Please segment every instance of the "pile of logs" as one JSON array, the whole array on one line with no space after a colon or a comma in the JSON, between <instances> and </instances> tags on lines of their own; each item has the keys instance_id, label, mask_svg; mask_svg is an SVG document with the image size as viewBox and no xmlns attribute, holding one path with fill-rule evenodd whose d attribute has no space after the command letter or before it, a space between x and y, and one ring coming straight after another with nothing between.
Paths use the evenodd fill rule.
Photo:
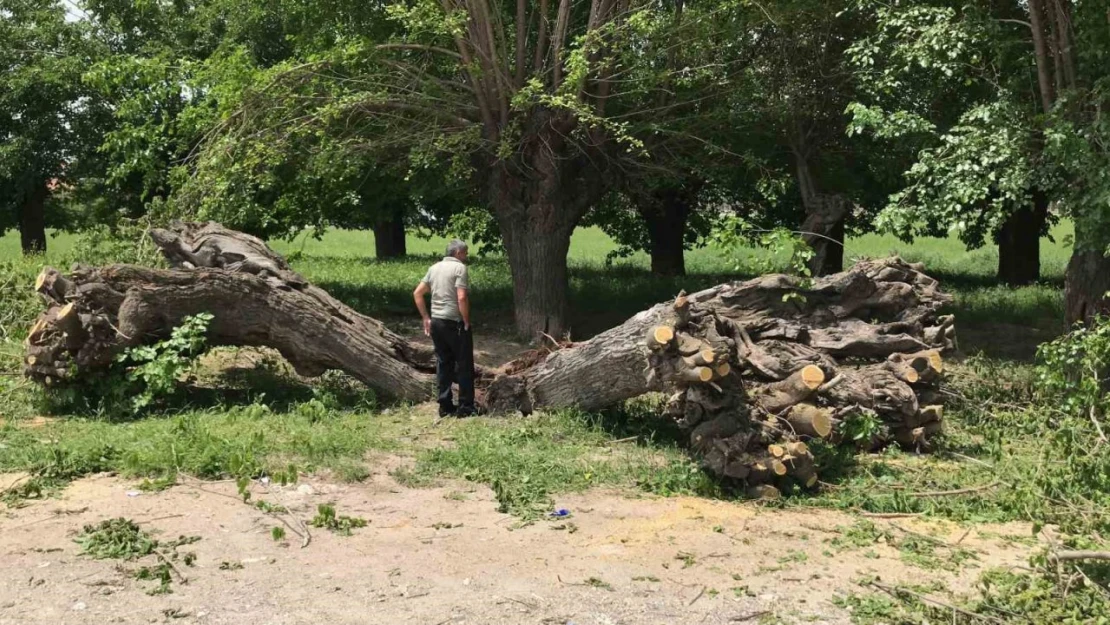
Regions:
<instances>
[{"instance_id":1,"label":"pile of logs","mask_svg":"<svg viewBox=\"0 0 1110 625\"><path fill-rule=\"evenodd\" d=\"M706 469L720 476L743 481L755 496L775 497L785 485L813 486L818 479L807 441L819 439L841 442L841 425L856 417L876 419L880 427L868 440L842 442L870 449L892 443L927 451L942 428L943 411L937 387L944 370L942 352L955 347L954 318L936 313L949 299L918 266L893 259L860 262L849 271L813 281L778 275L723 285L657 305L593 339L556 352L525 368L509 366L516 373L496 377L489 390L489 404L504 410L576 405L590 410L650 391L669 392L665 411L690 433L690 445Z\"/></svg>"},{"instance_id":2,"label":"pile of logs","mask_svg":"<svg viewBox=\"0 0 1110 625\"><path fill-rule=\"evenodd\" d=\"M590 411L651 392L667 393L665 412L689 432L691 448L706 469L724 478L741 481L755 496L774 497L787 485L813 486L819 477L807 440L839 440L856 417L880 424L870 440L843 442L870 448L895 443L927 451L941 429L943 412L937 387L945 370L941 353L955 347L954 318L937 312L949 300L920 267L894 258L860 262L848 271L811 281L783 275L770 275L743 282L724 284L652 307L588 341L563 345L548 354L533 352L498 369L478 371L482 396L490 410L528 414L537 409L576 406ZM48 267L34 286L48 305L26 339L25 375L45 385L64 383L108 367L124 348L165 339L186 315L213 313L208 344L275 347L303 375L317 375L328 369L342 369L383 395L413 402L434 399L434 362L430 348L410 342L376 320L356 312L301 277L259 239L214 224L179 223L151 234L173 269L116 265L98 268L75 267L67 276Z\"/></svg>"}]
</instances>

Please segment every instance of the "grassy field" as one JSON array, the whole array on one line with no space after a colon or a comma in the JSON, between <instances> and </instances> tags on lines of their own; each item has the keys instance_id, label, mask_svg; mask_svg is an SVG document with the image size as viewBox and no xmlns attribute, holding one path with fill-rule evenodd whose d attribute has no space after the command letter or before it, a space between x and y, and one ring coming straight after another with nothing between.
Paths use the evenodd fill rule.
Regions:
<instances>
[{"instance_id":1,"label":"grassy field","mask_svg":"<svg viewBox=\"0 0 1110 625\"><path fill-rule=\"evenodd\" d=\"M105 470L147 480L151 489L171 484L179 473L209 479L313 472L356 483L368 476L367 458L384 452L413 460L394 476L415 488L445 478L461 478L492 487L503 510L529 522L542 517L558 494L603 485L665 495L680 493L728 499L734 495L699 471L683 449L673 423L660 419L658 400L645 398L597 415L563 411L522 419L479 418L438 424L427 407L379 404L370 393L338 375L308 384L295 378L280 359L262 358L244 369L212 372L189 391L139 415L122 415L88 403L87 398L44 393L17 377L23 333L41 306L31 295L30 283L42 263L65 266L75 259L72 235L56 236L45 259L19 260L16 238L9 234L0 242L0 471L28 471L31 477L3 495L12 506L29 497L47 496L67 480ZM815 494L788 498L780 505L828 507L861 512L921 515L971 524L986 521L1062 522L1060 501L1082 511L1077 518L1096 518L1085 527L1105 527L1110 501L1073 496L1057 484L1046 496L1044 442L1052 435L1051 402L1038 396L1031 358L1036 345L1062 332L1061 284L1069 250L1060 242L1069 232L1064 223L1042 247L1043 283L1015 290L993 284L997 252L991 248L968 252L956 241L925 239L909 244L871 234L848 241L849 258L897 255L922 263L952 293L965 360L952 368L945 443L937 454L917 455L894 450L867 456L827 455L821 474L827 485ZM333 230L320 239L305 237L273 243L308 278L365 313L381 317L404 331L416 332L410 292L427 265L441 254L445 240L409 238L409 258L381 263L373 259L371 233ZM682 289L696 289L750 274L760 253L756 251L737 272L711 248L688 253L689 277L662 280L649 275L643 254L607 267L606 256L615 246L601 231L589 229L576 232L570 257L574 337L589 336ZM472 267L478 338L505 332L511 321L511 282L504 258L477 257ZM1046 617L1019 622L1070 622L1052 607L1071 605L1037 577L1005 580L1006 597L997 604L1007 611L1042 610ZM919 603L851 599L878 616L873 622L919 622L931 609ZM915 497L911 493L970 490L961 496Z\"/></svg>"},{"instance_id":2,"label":"grassy field","mask_svg":"<svg viewBox=\"0 0 1110 625\"><path fill-rule=\"evenodd\" d=\"M961 323L967 352L984 351L998 357L1029 359L1034 345L1063 330L1061 286L1070 250L1062 243L1071 233L1070 223L1062 223L1053 230L1053 240L1042 241L1042 284L1016 290L994 284L998 249L992 246L968 252L958 240L922 238L909 245L889 236L870 234L848 240L846 258L877 257L899 254L908 260L924 262L927 268L957 298L952 307ZM738 271L712 247L687 252L688 277L662 280L649 274L649 258L643 253L607 264L607 256L617 246L597 228L577 230L570 251L571 320L572 336L583 339L616 324L653 303L672 297L681 289L694 290L754 274L764 251L749 250ZM428 264L440 256L447 240L441 237L422 238L410 235L408 242L409 258L381 263L373 259L373 236L371 232L331 230L319 238L304 234L291 241L272 241L273 247L290 257L294 268L361 312L386 319L404 330L415 331L410 292ZM502 332L511 325L512 288L507 263L499 256L477 256L472 265L477 330ZM74 236L65 233L52 236L44 262L65 266L75 260ZM17 235L10 233L0 239L0 261L19 259ZM1008 333L1005 323L1031 328L1026 341L998 340L997 330Z\"/></svg>"}]
</instances>

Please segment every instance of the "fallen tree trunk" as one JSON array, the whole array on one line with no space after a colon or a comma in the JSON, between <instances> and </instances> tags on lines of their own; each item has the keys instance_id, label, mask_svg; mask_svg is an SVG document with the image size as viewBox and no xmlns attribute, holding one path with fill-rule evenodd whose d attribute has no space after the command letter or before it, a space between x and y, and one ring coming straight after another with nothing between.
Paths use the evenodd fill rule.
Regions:
<instances>
[{"instance_id":1,"label":"fallen tree trunk","mask_svg":"<svg viewBox=\"0 0 1110 625\"><path fill-rule=\"evenodd\" d=\"M862 445L900 444L926 450L941 430L943 412L935 389L943 374L942 352L955 346L954 319L936 313L948 299L919 267L894 259L861 262L850 270L808 282L779 274L722 285L654 306L590 340L529 353L495 371L480 371L479 386L489 409L526 413L539 409L576 406L591 411L654 391L670 393L664 411L688 432L690 447L706 468L720 476L744 481L761 497L773 497L783 485L815 485L818 467L803 440L842 438L838 425L858 415L872 415L881 422L879 434ZM212 312L208 344L269 346L278 349L302 375L317 375L328 369L343 369L384 396L419 402L434 398L434 360L430 349L410 343L374 319L361 315L303 279L259 239L212 224L180 224L151 234L174 269L153 269L125 265L76 269L67 276L47 268L35 286L48 305L28 335L25 373L42 384L57 384L108 366L124 348L165 338L187 315Z\"/></svg>"},{"instance_id":2,"label":"fallen tree trunk","mask_svg":"<svg viewBox=\"0 0 1110 625\"><path fill-rule=\"evenodd\" d=\"M719 475L745 480L750 485L791 482L811 487L816 481L812 455L802 447L782 458L775 453L808 438L833 437L835 424L851 416L869 412L881 421L881 432L869 444L877 446L894 442L926 450L941 429L942 414L932 391L943 373L942 351L955 347L954 319L936 313L950 299L938 290L936 281L899 259L860 262L849 271L816 280L811 284L781 274L715 287L652 308L586 342L563 349L527 366L509 365L488 389L488 402L494 409L530 411L541 408L576 406L587 409L603 407L651 391L671 392L665 411L689 432L691 448L700 456L705 467ZM759 496L771 496L771 490L760 488Z\"/></svg>"},{"instance_id":3,"label":"fallen tree trunk","mask_svg":"<svg viewBox=\"0 0 1110 625\"><path fill-rule=\"evenodd\" d=\"M35 286L49 306L34 325L26 341L25 374L49 386L108 366L125 348L164 339L187 316L205 312L214 314L207 337L210 345L268 346L277 349L301 375L316 376L329 369L343 369L384 396L421 402L433 396L435 366L431 350L411 344L376 320L358 313L291 271L285 261L258 239L214 224L181 224L174 230L154 230L152 236L171 264L182 269L153 269L120 264L101 268L77 268L66 277L51 268L43 271Z\"/></svg>"}]
</instances>

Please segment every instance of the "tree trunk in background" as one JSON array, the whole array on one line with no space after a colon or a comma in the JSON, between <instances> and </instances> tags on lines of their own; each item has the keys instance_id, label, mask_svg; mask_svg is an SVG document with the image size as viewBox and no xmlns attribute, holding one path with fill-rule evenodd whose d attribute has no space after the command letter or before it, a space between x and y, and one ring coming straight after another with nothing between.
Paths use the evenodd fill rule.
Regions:
<instances>
[{"instance_id":1,"label":"tree trunk in background","mask_svg":"<svg viewBox=\"0 0 1110 625\"><path fill-rule=\"evenodd\" d=\"M1105 297L1110 290L1110 259L1100 251L1083 251L1075 250L1066 269L1065 302L1066 321L1070 325L1078 322L1089 323L1094 316L1110 314L1110 301Z\"/></svg>"},{"instance_id":2,"label":"tree trunk in background","mask_svg":"<svg viewBox=\"0 0 1110 625\"><path fill-rule=\"evenodd\" d=\"M1021 286L1036 282L1039 278L1040 261L1039 256L1041 238L1048 212L1048 203L1046 198L1038 194L1034 201L1034 206L1015 211L1003 225L997 236L999 251L998 280L1011 286Z\"/></svg>"},{"instance_id":3,"label":"tree trunk in background","mask_svg":"<svg viewBox=\"0 0 1110 625\"><path fill-rule=\"evenodd\" d=\"M568 282L567 259L573 225L553 224L548 220L536 219L529 215L521 219L503 220L500 225L512 276L514 299L514 319L519 334L529 339L538 339L543 334L560 340L569 329L567 316L568 308ZM555 208L528 207L527 213L550 214L559 210Z\"/></svg>"},{"instance_id":4,"label":"tree trunk in background","mask_svg":"<svg viewBox=\"0 0 1110 625\"><path fill-rule=\"evenodd\" d=\"M45 230L45 203L49 193L46 183L37 186L26 194L19 215L22 252L26 255L45 253L47 242Z\"/></svg>"},{"instance_id":5,"label":"tree trunk in background","mask_svg":"<svg viewBox=\"0 0 1110 625\"><path fill-rule=\"evenodd\" d=\"M795 157L796 179L806 215L801 225L802 239L815 253L807 264L811 274L815 277L840 272L843 268L844 221L850 206L849 198L841 194L818 193L818 184L809 165L810 151L806 139L806 134L799 128L792 141L791 149Z\"/></svg>"},{"instance_id":6,"label":"tree trunk in background","mask_svg":"<svg viewBox=\"0 0 1110 625\"><path fill-rule=\"evenodd\" d=\"M633 199L637 211L646 222L650 242L651 270L653 274L660 276L685 276L684 249L686 224L697 197L698 189L694 187L684 187L674 188L668 187L645 194L636 194Z\"/></svg>"},{"instance_id":7,"label":"tree trunk in background","mask_svg":"<svg viewBox=\"0 0 1110 625\"><path fill-rule=\"evenodd\" d=\"M399 258L405 256L407 252L405 234L405 228L402 211L398 210L392 212L389 217L382 219L375 223L373 230L375 237L375 251L377 259L384 259Z\"/></svg>"},{"instance_id":8,"label":"tree trunk in background","mask_svg":"<svg viewBox=\"0 0 1110 625\"><path fill-rule=\"evenodd\" d=\"M844 270L844 264L845 224L842 218L832 228L827 235L833 241L826 241L827 245L825 247L823 261L816 275L823 276L838 273Z\"/></svg>"},{"instance_id":9,"label":"tree trunk in background","mask_svg":"<svg viewBox=\"0 0 1110 625\"><path fill-rule=\"evenodd\" d=\"M807 264L814 277L837 273L843 270L844 221L849 205L847 197L837 194L811 194L804 197L806 216L801 227L803 241L812 248L814 255Z\"/></svg>"},{"instance_id":10,"label":"tree trunk in background","mask_svg":"<svg viewBox=\"0 0 1110 625\"><path fill-rule=\"evenodd\" d=\"M498 162L492 167L486 190L492 212L498 223L512 275L514 300L514 319L518 333L528 340L544 340L543 335L561 340L569 332L568 315L569 291L567 257L572 232L587 212L616 181L598 164L601 154L586 155L574 153L578 148L569 145L567 139L575 129L578 120L564 112L556 111L539 115L533 120L534 126L525 131L525 146L510 159ZM596 136L597 145L603 144L603 138Z\"/></svg>"}]
</instances>

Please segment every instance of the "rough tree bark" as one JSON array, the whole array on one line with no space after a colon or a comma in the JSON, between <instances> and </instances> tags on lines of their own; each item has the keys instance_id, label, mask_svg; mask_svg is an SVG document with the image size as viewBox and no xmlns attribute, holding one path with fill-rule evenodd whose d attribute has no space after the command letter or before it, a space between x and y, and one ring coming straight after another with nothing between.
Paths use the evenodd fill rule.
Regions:
<instances>
[{"instance_id":1,"label":"rough tree bark","mask_svg":"<svg viewBox=\"0 0 1110 625\"><path fill-rule=\"evenodd\" d=\"M403 257L407 254L404 221L402 211L398 210L392 212L389 216L379 220L374 225L373 230L375 238L375 254L378 259L391 259Z\"/></svg>"},{"instance_id":2,"label":"rough tree bark","mask_svg":"<svg viewBox=\"0 0 1110 625\"><path fill-rule=\"evenodd\" d=\"M1075 38L1069 3L1056 0L1029 0L1030 23L1038 81L1038 92L1044 114L1049 115L1055 106L1060 90L1076 88L1077 64L1071 45ZM1068 323L1082 322L1087 323L1096 315L1110 311L1110 302L1106 298L1110 281L1110 257L1104 256L1105 241L1098 241L1086 232L1086 224L1081 220L1076 220L1076 244L1066 272L1065 305L1065 316Z\"/></svg>"},{"instance_id":3,"label":"rough tree bark","mask_svg":"<svg viewBox=\"0 0 1110 625\"><path fill-rule=\"evenodd\" d=\"M654 306L595 338L550 352L533 351L495 371L480 371L480 395L490 409L524 412L557 407L603 408L654 390L671 393L665 409L689 434L691 448L706 468L720 476L742 480L760 496L771 496L786 484L814 485L817 467L803 440L838 437L836 424L854 414L873 413L882 421L881 433L864 445L896 443L927 450L944 417L936 387L943 375L942 351L955 346L953 318L936 312L949 299L918 266L888 259L859 263L849 271L803 283L797 278L775 275L719 286ZM66 276L48 268L35 284L48 306L28 334L24 373L43 384L54 385L107 366L123 348L164 338L185 316L202 312L214 313L209 344L260 345L277 348L301 374L315 375L332 368L345 370L385 396L417 401L434 397L432 351L414 345L308 283L258 239L211 224L177 224L170 230L155 230L151 235L175 270L118 265L96 269L78 268Z\"/></svg>"},{"instance_id":4,"label":"rough tree bark","mask_svg":"<svg viewBox=\"0 0 1110 625\"><path fill-rule=\"evenodd\" d=\"M1043 195L1038 193L1034 205L1014 212L1004 223L997 236L999 250L998 279L1006 285L1019 286L1035 283L1039 278L1040 260L1040 241L1048 213L1048 201Z\"/></svg>"},{"instance_id":5,"label":"rough tree bark","mask_svg":"<svg viewBox=\"0 0 1110 625\"><path fill-rule=\"evenodd\" d=\"M284 260L255 237L211 224L176 224L173 230L152 230L152 237L175 269L168 270L119 265L97 268L78 268L65 277L53 269L44 269L35 286L50 308L34 324L27 340L25 374L49 386L106 367L124 348L168 337L185 316L206 312L214 314L208 337L211 344L267 346L275 348L303 375L318 375L329 369L343 369L384 396L421 401L433 396L435 362L430 350L409 343L378 321L355 312L291 270Z\"/></svg>"},{"instance_id":6,"label":"rough tree bark","mask_svg":"<svg viewBox=\"0 0 1110 625\"><path fill-rule=\"evenodd\" d=\"M605 187L602 178L605 172L587 156L573 153L563 156L567 139L576 126L574 118L561 113L554 112L536 121L541 127L534 130L533 141L523 148L512 162L502 162L495 166L488 185L492 208L500 228L513 279L515 324L519 334L533 340L541 339L543 335L560 338L568 332L568 284L567 257L572 232L588 210L600 197Z\"/></svg>"},{"instance_id":7,"label":"rough tree bark","mask_svg":"<svg viewBox=\"0 0 1110 625\"><path fill-rule=\"evenodd\" d=\"M1066 320L1069 325L1080 322L1088 325L1095 316L1110 314L1110 304L1104 295L1110 291L1110 260L1099 250L1084 251L1076 250L1072 255L1066 270L1065 293L1065 304Z\"/></svg>"},{"instance_id":8,"label":"rough tree bark","mask_svg":"<svg viewBox=\"0 0 1110 625\"><path fill-rule=\"evenodd\" d=\"M45 228L45 205L49 192L45 181L27 192L19 212L19 222L22 252L26 255L45 253L47 242Z\"/></svg>"}]
</instances>

